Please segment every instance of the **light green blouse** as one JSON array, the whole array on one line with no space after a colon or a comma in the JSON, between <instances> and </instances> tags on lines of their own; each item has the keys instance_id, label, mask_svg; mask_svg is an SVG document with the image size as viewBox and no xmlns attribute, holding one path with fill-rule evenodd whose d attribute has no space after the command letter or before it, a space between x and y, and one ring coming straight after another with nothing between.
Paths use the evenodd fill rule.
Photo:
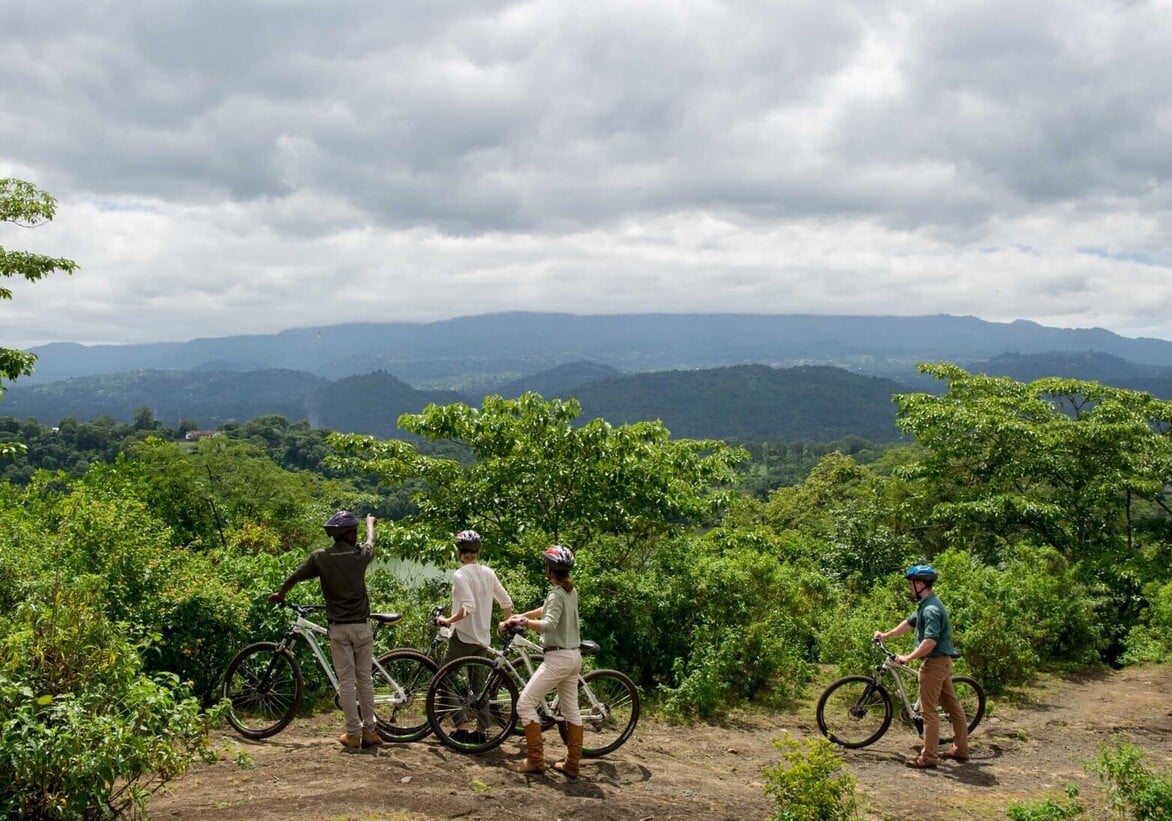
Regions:
<instances>
[{"instance_id":1,"label":"light green blouse","mask_svg":"<svg viewBox=\"0 0 1172 821\"><path fill-rule=\"evenodd\" d=\"M543 614L540 620L540 630L543 646L577 649L581 643L579 621L577 588L568 594L562 587L555 585L551 589L543 605Z\"/></svg>"}]
</instances>

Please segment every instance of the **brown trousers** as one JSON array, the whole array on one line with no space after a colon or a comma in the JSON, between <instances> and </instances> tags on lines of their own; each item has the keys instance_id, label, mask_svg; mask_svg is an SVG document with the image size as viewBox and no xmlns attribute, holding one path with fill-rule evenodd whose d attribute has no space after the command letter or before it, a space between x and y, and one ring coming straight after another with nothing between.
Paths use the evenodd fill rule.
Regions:
<instances>
[{"instance_id":1,"label":"brown trousers","mask_svg":"<svg viewBox=\"0 0 1172 821\"><path fill-rule=\"evenodd\" d=\"M919 672L921 715L923 719L923 746L921 756L924 760L934 762L938 760L939 725L938 706L942 706L949 714L952 726L955 751L962 755L968 755L967 718L954 690L951 679L953 660L950 656L927 657L922 663Z\"/></svg>"}]
</instances>

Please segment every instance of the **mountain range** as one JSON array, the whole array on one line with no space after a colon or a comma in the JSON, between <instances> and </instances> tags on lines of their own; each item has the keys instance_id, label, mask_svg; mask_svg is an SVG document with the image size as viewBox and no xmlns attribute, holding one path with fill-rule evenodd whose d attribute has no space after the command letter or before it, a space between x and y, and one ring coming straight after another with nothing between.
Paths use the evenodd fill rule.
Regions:
<instances>
[{"instance_id":1,"label":"mountain range","mask_svg":"<svg viewBox=\"0 0 1172 821\"><path fill-rule=\"evenodd\" d=\"M581 401L584 420L599 417L616 424L659 418L677 437L783 441L830 441L852 434L879 442L897 439L892 394L941 388L914 370L917 362L948 360L968 369L1028 381L1048 375L1087 379L1172 398L1172 341L1124 338L1107 331L1046 328L1029 322L989 323L969 317L845 317L718 315L577 316L548 314L496 314L437 323L334 326L262 336L125 346L85 346L62 343L32 349L39 357L35 377L10 386L0 405L0 416L33 417L46 424L105 415L126 421L142 406L170 425L187 419L207 428L273 413L334 430L397 436L396 418L434 403L478 402L489 392L513 397L527 391Z\"/></svg>"},{"instance_id":2,"label":"mountain range","mask_svg":"<svg viewBox=\"0 0 1172 821\"><path fill-rule=\"evenodd\" d=\"M1006 354L1032 355L1054 352L1099 352L1139 365L1172 368L1172 341L1128 338L1103 329L1060 329L1025 321L994 323L967 316L856 316L701 314L580 315L541 313L497 313L426 323L347 324L290 330L270 335L236 336L180 342L89 346L72 343L55 343L30 349L39 357L35 372L23 384L41 384L69 378L141 370L299 370L331 381L382 370L418 388L469 389L477 391L583 360L627 373L762 364L778 368L818 364L894 378L913 378L915 364L922 361L980 361Z\"/></svg>"}]
</instances>

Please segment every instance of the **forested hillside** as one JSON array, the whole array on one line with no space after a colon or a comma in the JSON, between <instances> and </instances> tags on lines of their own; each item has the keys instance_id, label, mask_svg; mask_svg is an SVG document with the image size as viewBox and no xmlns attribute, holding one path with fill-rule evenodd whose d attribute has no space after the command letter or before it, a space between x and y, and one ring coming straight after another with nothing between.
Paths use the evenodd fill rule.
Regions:
<instances>
[{"instance_id":1,"label":"forested hillside","mask_svg":"<svg viewBox=\"0 0 1172 821\"><path fill-rule=\"evenodd\" d=\"M700 438L784 441L829 441L853 434L877 441L898 440L891 397L904 387L892 381L827 367L775 368L747 366L691 371L632 374L604 379L614 370L580 363L516 385L563 386L554 396L580 398L586 419L600 416L616 423L661 419L675 435ZM210 429L270 414L342 432L367 433L385 437L406 435L395 426L400 414L421 412L427 405L461 401L478 403L483 396L456 392L418 390L391 375L381 372L329 382L298 371L220 372L146 372L74 379L48 385L11 387L0 410L16 418L31 417L53 426L70 417L83 422L103 415L128 422L139 408L148 408L161 422L172 427L187 419L190 427Z\"/></svg>"}]
</instances>

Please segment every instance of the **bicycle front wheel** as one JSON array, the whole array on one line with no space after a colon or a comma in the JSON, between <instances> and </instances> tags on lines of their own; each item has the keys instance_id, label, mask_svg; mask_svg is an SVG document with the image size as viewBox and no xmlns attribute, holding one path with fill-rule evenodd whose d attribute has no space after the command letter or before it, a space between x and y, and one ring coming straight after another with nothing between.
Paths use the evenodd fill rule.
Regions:
<instances>
[{"instance_id":1,"label":"bicycle front wheel","mask_svg":"<svg viewBox=\"0 0 1172 821\"><path fill-rule=\"evenodd\" d=\"M822 694L817 704L816 715L818 725L822 733L832 742L851 749L863 747L875 742L886 732L892 722L892 702L889 693L872 678L865 676L848 676L831 683Z\"/></svg>"},{"instance_id":2,"label":"bicycle front wheel","mask_svg":"<svg viewBox=\"0 0 1172 821\"><path fill-rule=\"evenodd\" d=\"M516 705L518 694L516 686L505 672L496 668L493 661L480 657L470 656L453 660L439 669L428 688L425 708L430 729L445 746L462 753L481 753L495 748L506 739L517 720Z\"/></svg>"},{"instance_id":3,"label":"bicycle front wheel","mask_svg":"<svg viewBox=\"0 0 1172 821\"><path fill-rule=\"evenodd\" d=\"M639 719L640 711L640 699L637 688L626 675L616 670L603 669L585 673L579 680L579 710L583 724L583 739L582 756L588 758L600 757L617 749L631 736ZM558 728L564 742L568 736L567 721L558 721Z\"/></svg>"},{"instance_id":4,"label":"bicycle front wheel","mask_svg":"<svg viewBox=\"0 0 1172 821\"><path fill-rule=\"evenodd\" d=\"M952 680L953 688L962 707L967 721L967 731L970 735L979 724L984 715L986 707L986 696L981 686L975 679L965 676L953 676ZM953 735L950 715L940 704L937 708L940 735L939 742L944 745L953 741ZM915 722L919 733L923 734L923 720Z\"/></svg>"},{"instance_id":5,"label":"bicycle front wheel","mask_svg":"<svg viewBox=\"0 0 1172 821\"><path fill-rule=\"evenodd\" d=\"M381 738L389 742L404 743L417 741L425 737L430 731L425 708L426 692L438 667L434 660L414 649L398 648L381 655L373 671L376 729ZM386 675L379 671L380 665Z\"/></svg>"},{"instance_id":6,"label":"bicycle front wheel","mask_svg":"<svg viewBox=\"0 0 1172 821\"><path fill-rule=\"evenodd\" d=\"M302 675L296 658L290 651L272 642L260 642L245 647L229 663L223 681L222 696L231 702L226 714L227 720L242 736L252 739L262 739L276 734L290 723L300 706L304 688Z\"/></svg>"}]
</instances>

